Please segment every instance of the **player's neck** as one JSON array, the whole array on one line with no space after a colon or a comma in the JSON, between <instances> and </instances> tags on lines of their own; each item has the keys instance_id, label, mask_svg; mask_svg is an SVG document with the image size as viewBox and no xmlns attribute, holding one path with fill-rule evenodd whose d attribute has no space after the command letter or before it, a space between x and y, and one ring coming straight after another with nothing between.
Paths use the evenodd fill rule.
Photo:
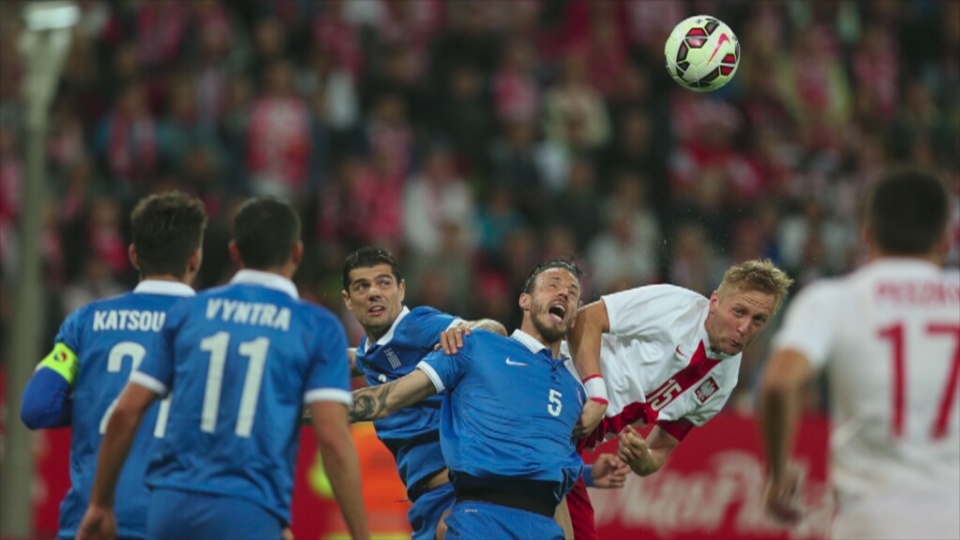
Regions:
<instances>
[{"instance_id":1,"label":"player's neck","mask_svg":"<svg viewBox=\"0 0 960 540\"><path fill-rule=\"evenodd\" d=\"M932 263L938 266L942 266L944 261L944 256L939 251L925 254L902 254L884 251L877 249L873 249L869 257L870 263L881 260L900 259L898 260L909 259L913 259L919 261L923 261Z\"/></svg>"},{"instance_id":2,"label":"player's neck","mask_svg":"<svg viewBox=\"0 0 960 540\"><path fill-rule=\"evenodd\" d=\"M162 281L182 283L189 285L192 281L192 276L175 276L171 274L151 274L147 275L142 275L140 279L141 282L146 281Z\"/></svg>"}]
</instances>

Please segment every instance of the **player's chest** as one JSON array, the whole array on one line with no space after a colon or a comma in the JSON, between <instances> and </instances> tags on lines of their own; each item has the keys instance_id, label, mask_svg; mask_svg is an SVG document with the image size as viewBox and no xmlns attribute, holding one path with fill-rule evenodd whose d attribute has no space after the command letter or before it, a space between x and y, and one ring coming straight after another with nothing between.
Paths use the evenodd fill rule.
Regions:
<instances>
[{"instance_id":1,"label":"player's chest","mask_svg":"<svg viewBox=\"0 0 960 540\"><path fill-rule=\"evenodd\" d=\"M494 370L487 370L484 377L476 381L475 390L486 392L494 389L489 398L501 412L512 412L523 411L528 416L546 420L554 420L572 426L580 416L585 398L583 390L579 384L561 363L546 362L536 357L527 357L508 356L500 361L503 365Z\"/></svg>"},{"instance_id":2,"label":"player's chest","mask_svg":"<svg viewBox=\"0 0 960 540\"><path fill-rule=\"evenodd\" d=\"M372 347L363 353L357 352L357 364L367 377L378 383L384 383L400 377L412 371L422 358L431 351L425 347L417 347L400 343L395 344L379 345Z\"/></svg>"}]
</instances>

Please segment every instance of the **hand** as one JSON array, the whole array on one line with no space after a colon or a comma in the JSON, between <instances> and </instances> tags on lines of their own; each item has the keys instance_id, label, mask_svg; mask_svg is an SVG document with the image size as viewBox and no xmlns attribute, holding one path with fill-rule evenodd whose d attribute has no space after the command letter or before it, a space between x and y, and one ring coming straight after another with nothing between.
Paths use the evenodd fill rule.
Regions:
<instances>
[{"instance_id":1,"label":"hand","mask_svg":"<svg viewBox=\"0 0 960 540\"><path fill-rule=\"evenodd\" d=\"M630 470L629 466L614 455L605 453L598 456L594 464L592 471L593 480L595 488L618 489L623 487L627 475Z\"/></svg>"},{"instance_id":2,"label":"hand","mask_svg":"<svg viewBox=\"0 0 960 540\"><path fill-rule=\"evenodd\" d=\"M291 528L288 526L283 529L282 534L282 540L294 540L294 535Z\"/></svg>"},{"instance_id":3,"label":"hand","mask_svg":"<svg viewBox=\"0 0 960 540\"><path fill-rule=\"evenodd\" d=\"M117 527L116 516L113 508L104 508L91 505L87 510L81 523L77 540L112 540L116 538L117 534Z\"/></svg>"},{"instance_id":4,"label":"hand","mask_svg":"<svg viewBox=\"0 0 960 540\"><path fill-rule=\"evenodd\" d=\"M768 515L780 522L788 524L796 524L802 519L804 512L800 503L803 484L803 476L799 468L789 466L782 479L778 482L770 481L765 495L764 506Z\"/></svg>"},{"instance_id":5,"label":"hand","mask_svg":"<svg viewBox=\"0 0 960 540\"><path fill-rule=\"evenodd\" d=\"M457 354L464 346L464 337L472 334L471 328L464 324L460 324L455 327L449 328L441 333L440 338L440 342L434 347L434 351L442 349L446 354L450 355Z\"/></svg>"},{"instance_id":6,"label":"hand","mask_svg":"<svg viewBox=\"0 0 960 540\"><path fill-rule=\"evenodd\" d=\"M634 427L627 425L619 435L618 458L627 464L635 473L639 474L646 469L651 457L646 440Z\"/></svg>"},{"instance_id":7,"label":"hand","mask_svg":"<svg viewBox=\"0 0 960 540\"><path fill-rule=\"evenodd\" d=\"M583 408L583 411L574 431L574 438L580 438L585 437L594 431L603 419L607 409L607 404L596 401L591 399L587 401Z\"/></svg>"}]
</instances>

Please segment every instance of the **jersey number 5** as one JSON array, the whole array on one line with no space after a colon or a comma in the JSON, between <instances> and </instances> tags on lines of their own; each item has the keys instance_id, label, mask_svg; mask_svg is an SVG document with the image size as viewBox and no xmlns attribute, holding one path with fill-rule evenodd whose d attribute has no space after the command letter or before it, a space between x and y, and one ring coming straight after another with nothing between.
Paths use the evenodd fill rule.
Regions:
<instances>
[{"instance_id":1,"label":"jersey number 5","mask_svg":"<svg viewBox=\"0 0 960 540\"><path fill-rule=\"evenodd\" d=\"M931 339L937 336L953 336L956 345L950 369L931 434L932 438L939 439L946 436L950 415L960 387L960 326L949 324L929 324L926 328L926 333ZM905 422L904 412L906 396L905 386L906 374L905 342L904 327L902 322L879 330L879 337L890 340L893 348L894 377L893 384L893 432L896 439L903 436Z\"/></svg>"},{"instance_id":2,"label":"jersey number 5","mask_svg":"<svg viewBox=\"0 0 960 540\"><path fill-rule=\"evenodd\" d=\"M562 404L561 400L562 396L562 393L554 389L550 389L549 394L548 412L553 416L559 416L562 410Z\"/></svg>"},{"instance_id":3,"label":"jersey number 5","mask_svg":"<svg viewBox=\"0 0 960 540\"><path fill-rule=\"evenodd\" d=\"M247 437L251 435L269 344L269 339L261 337L239 344L238 353L249 358L249 363L243 387L235 431L239 437ZM226 332L219 332L200 341L200 349L210 353L210 361L204 395L201 418L201 430L208 433L215 432L224 371L230 339L230 334Z\"/></svg>"}]
</instances>

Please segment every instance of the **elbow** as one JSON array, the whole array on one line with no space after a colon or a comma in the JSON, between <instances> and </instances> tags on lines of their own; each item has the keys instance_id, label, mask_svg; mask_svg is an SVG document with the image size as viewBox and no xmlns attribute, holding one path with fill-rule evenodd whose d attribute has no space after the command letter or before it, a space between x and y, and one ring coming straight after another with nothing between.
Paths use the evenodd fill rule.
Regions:
<instances>
[{"instance_id":1,"label":"elbow","mask_svg":"<svg viewBox=\"0 0 960 540\"><path fill-rule=\"evenodd\" d=\"M31 430L35 430L49 427L51 426L46 425L45 416L42 412L34 408L22 406L20 416L21 420L26 427Z\"/></svg>"}]
</instances>

